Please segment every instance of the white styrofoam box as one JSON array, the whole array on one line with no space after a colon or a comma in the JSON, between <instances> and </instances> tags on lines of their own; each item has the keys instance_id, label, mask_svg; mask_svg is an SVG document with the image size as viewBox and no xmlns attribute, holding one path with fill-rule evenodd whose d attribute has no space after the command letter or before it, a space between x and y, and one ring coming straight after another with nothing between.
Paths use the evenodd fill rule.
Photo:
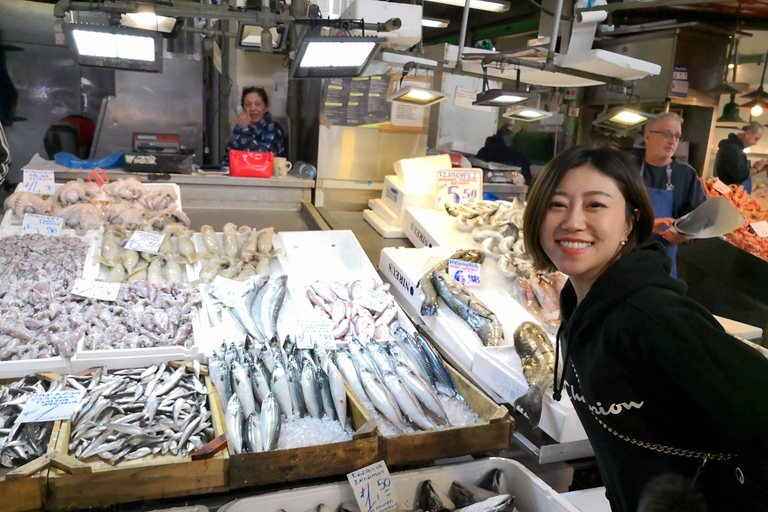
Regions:
<instances>
[{"instance_id":1,"label":"white styrofoam box","mask_svg":"<svg viewBox=\"0 0 768 512\"><path fill-rule=\"evenodd\" d=\"M72 372L71 362L68 358L58 356L48 358L5 361L0 361L0 379L4 379L19 378L41 372L53 372L64 375Z\"/></svg>"},{"instance_id":2,"label":"white styrofoam box","mask_svg":"<svg viewBox=\"0 0 768 512\"><path fill-rule=\"evenodd\" d=\"M515 509L521 512L580 512L572 505L537 476L518 462L510 459L489 458L462 463L390 474L398 498L401 509L413 509L421 482L428 479L436 489L446 494L453 481L475 483L489 471L493 469L500 469L503 473L504 490L515 497ZM334 511L341 503L356 501L350 483L344 482L284 491L236 500L221 508L219 512L249 512L253 510L265 511L282 509L286 512L303 512L322 503Z\"/></svg>"},{"instance_id":3,"label":"white styrofoam box","mask_svg":"<svg viewBox=\"0 0 768 512\"><path fill-rule=\"evenodd\" d=\"M714 315L715 318L729 334L741 337L750 340L757 340L761 338L764 331L758 327L757 327L742 323L737 321Z\"/></svg>"},{"instance_id":4,"label":"white styrofoam box","mask_svg":"<svg viewBox=\"0 0 768 512\"><path fill-rule=\"evenodd\" d=\"M405 236L401 228L388 223L379 216L375 210L364 210L363 217L374 229L376 231L384 238L404 238Z\"/></svg>"},{"instance_id":5,"label":"white styrofoam box","mask_svg":"<svg viewBox=\"0 0 768 512\"><path fill-rule=\"evenodd\" d=\"M0 224L0 237L5 237L9 236L22 235L22 220L20 219L17 221L11 210L6 211ZM89 242L98 237L100 237L103 232L103 225L97 229L89 230L83 235L78 235L74 229L65 228L60 230L60 235L65 235L79 238L85 241Z\"/></svg>"},{"instance_id":6,"label":"white styrofoam box","mask_svg":"<svg viewBox=\"0 0 768 512\"><path fill-rule=\"evenodd\" d=\"M565 493L559 495L582 512L611 512L610 503L606 496L606 491L605 487L596 487L598 488L587 489Z\"/></svg>"},{"instance_id":7,"label":"white styrofoam box","mask_svg":"<svg viewBox=\"0 0 768 512\"><path fill-rule=\"evenodd\" d=\"M368 200L368 207L385 223L394 226L399 226L402 219L398 219L398 216L384 200L376 198Z\"/></svg>"},{"instance_id":8,"label":"white styrofoam box","mask_svg":"<svg viewBox=\"0 0 768 512\"><path fill-rule=\"evenodd\" d=\"M486 347L476 352L472 368L472 373L475 378L489 387L507 403L511 404L528 390L528 385L523 375L522 366L514 347ZM553 400L550 389L544 395L542 403L542 414L538 427L558 442L562 443L583 440L588 438L568 396L564 394L559 403ZM512 366L505 362L510 360L515 360Z\"/></svg>"},{"instance_id":9,"label":"white styrofoam box","mask_svg":"<svg viewBox=\"0 0 768 512\"><path fill-rule=\"evenodd\" d=\"M445 154L413 158L402 159L394 162L394 168L396 175L403 179L402 183L405 189L411 193L418 192L422 194L430 194L434 196L436 193L436 172L442 170L451 169L452 165L450 155Z\"/></svg>"},{"instance_id":10,"label":"white styrofoam box","mask_svg":"<svg viewBox=\"0 0 768 512\"><path fill-rule=\"evenodd\" d=\"M618 78L625 80L635 80L643 78L649 75L660 75L661 66L652 62L645 61L620 54L600 49L593 49L589 51L566 55L558 55L555 62L563 67L594 73L601 75Z\"/></svg>"},{"instance_id":11,"label":"white styrofoam box","mask_svg":"<svg viewBox=\"0 0 768 512\"><path fill-rule=\"evenodd\" d=\"M418 43L422 36L422 5L415 5L381 2L377 0L356 0L341 14L340 19L369 19L383 22L392 18L399 18L403 24L398 30L387 32L366 32L366 36L380 37L387 39L387 45L396 47L405 50ZM353 30L353 35L361 35L363 31Z\"/></svg>"},{"instance_id":12,"label":"white styrofoam box","mask_svg":"<svg viewBox=\"0 0 768 512\"><path fill-rule=\"evenodd\" d=\"M381 200L385 206L389 208L397 218L401 223L407 207L428 208L434 208L436 200L434 185L429 190L425 188L406 187L403 178L399 176L392 175L384 177ZM435 180L435 171L431 172L433 183Z\"/></svg>"},{"instance_id":13,"label":"white styrofoam box","mask_svg":"<svg viewBox=\"0 0 768 512\"><path fill-rule=\"evenodd\" d=\"M480 249L481 245L473 240L471 232L459 231L456 227L456 219L443 210L437 211L433 209L421 208L407 208L403 221L403 229L410 241L417 247L447 247L455 249Z\"/></svg>"}]
</instances>

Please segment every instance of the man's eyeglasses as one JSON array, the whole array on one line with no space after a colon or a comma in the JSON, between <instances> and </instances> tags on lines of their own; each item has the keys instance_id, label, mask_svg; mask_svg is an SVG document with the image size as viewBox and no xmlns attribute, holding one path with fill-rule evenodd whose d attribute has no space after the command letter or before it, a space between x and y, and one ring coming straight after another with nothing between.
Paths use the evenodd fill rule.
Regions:
<instances>
[{"instance_id":1,"label":"man's eyeglasses","mask_svg":"<svg viewBox=\"0 0 768 512\"><path fill-rule=\"evenodd\" d=\"M673 138L679 141L683 140L682 134L669 131L657 131L651 130L650 133L660 134L662 136L666 139L671 139Z\"/></svg>"}]
</instances>

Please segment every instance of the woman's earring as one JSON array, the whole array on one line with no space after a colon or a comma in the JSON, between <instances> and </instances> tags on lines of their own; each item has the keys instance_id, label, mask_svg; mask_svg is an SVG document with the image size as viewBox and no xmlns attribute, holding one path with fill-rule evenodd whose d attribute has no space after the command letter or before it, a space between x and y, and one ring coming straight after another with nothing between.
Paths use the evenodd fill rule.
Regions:
<instances>
[{"instance_id":1,"label":"woman's earring","mask_svg":"<svg viewBox=\"0 0 768 512\"><path fill-rule=\"evenodd\" d=\"M628 240L623 240L620 242L621 246L622 246L626 245L627 241Z\"/></svg>"}]
</instances>

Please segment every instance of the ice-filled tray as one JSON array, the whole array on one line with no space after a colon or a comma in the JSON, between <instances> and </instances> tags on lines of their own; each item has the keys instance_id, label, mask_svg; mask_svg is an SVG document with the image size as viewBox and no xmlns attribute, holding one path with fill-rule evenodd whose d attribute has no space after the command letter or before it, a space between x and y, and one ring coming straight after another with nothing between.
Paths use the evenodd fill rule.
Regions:
<instances>
[{"instance_id":1,"label":"ice-filled tray","mask_svg":"<svg viewBox=\"0 0 768 512\"><path fill-rule=\"evenodd\" d=\"M515 496L515 509L520 512L579 512L579 510L564 499L547 484L517 461L498 458L488 458L465 463L411 471L392 473L391 479L397 494L401 509L411 510L416 500L421 481L429 479L435 488L446 493L453 481L474 483L491 469L501 469L504 475L505 491ZM230 503L221 508L220 512L240 512L282 510L286 512L304 512L322 503L334 511L341 503L354 502L355 497L348 482L338 483L285 491L237 500Z\"/></svg>"}]
</instances>

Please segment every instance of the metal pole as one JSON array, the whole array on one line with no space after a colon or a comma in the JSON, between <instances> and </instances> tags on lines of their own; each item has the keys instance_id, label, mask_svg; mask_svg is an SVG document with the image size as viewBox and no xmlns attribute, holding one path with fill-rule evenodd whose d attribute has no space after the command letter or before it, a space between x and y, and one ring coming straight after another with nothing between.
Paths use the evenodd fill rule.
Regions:
<instances>
[{"instance_id":1,"label":"metal pole","mask_svg":"<svg viewBox=\"0 0 768 512\"><path fill-rule=\"evenodd\" d=\"M467 29L468 27L468 20L470 5L471 0L466 0L463 13L458 52L456 65L455 68L459 68L461 65L462 56L464 48Z\"/></svg>"},{"instance_id":2,"label":"metal pole","mask_svg":"<svg viewBox=\"0 0 768 512\"><path fill-rule=\"evenodd\" d=\"M555 52L559 30L560 20L562 13L563 4L563 0L557 0L555 11L554 10L553 29L552 34L550 42L549 51L546 60L547 64L551 64L554 60Z\"/></svg>"}]
</instances>

